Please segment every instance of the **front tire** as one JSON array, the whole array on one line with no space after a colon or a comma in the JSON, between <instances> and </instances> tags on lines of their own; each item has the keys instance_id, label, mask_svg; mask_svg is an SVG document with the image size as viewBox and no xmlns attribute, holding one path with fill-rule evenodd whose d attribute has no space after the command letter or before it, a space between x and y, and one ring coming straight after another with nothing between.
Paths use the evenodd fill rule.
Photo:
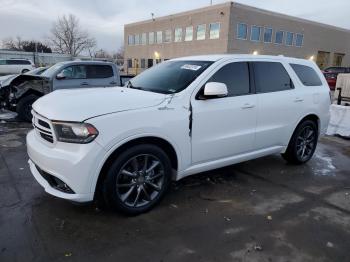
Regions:
<instances>
[{"instance_id":1,"label":"front tire","mask_svg":"<svg viewBox=\"0 0 350 262\"><path fill-rule=\"evenodd\" d=\"M142 144L130 148L123 152L119 156L110 167L108 171L102 187L104 199L107 205L113 209L117 210L129 215L137 215L148 211L158 204L165 194L171 181L171 174L172 172L171 163L165 152L160 148L154 145L148 144Z\"/></svg>"},{"instance_id":2,"label":"front tire","mask_svg":"<svg viewBox=\"0 0 350 262\"><path fill-rule=\"evenodd\" d=\"M310 120L306 120L299 124L293 134L286 151L282 156L287 162L294 164L303 164L309 161L312 157L315 151L317 146L318 136L318 130L317 125L314 121Z\"/></svg>"},{"instance_id":3,"label":"front tire","mask_svg":"<svg viewBox=\"0 0 350 262\"><path fill-rule=\"evenodd\" d=\"M39 97L35 95L29 95L20 99L20 100L17 105L16 110L18 114L19 118L27 122L31 122L32 118L31 109L32 111L32 105Z\"/></svg>"}]
</instances>

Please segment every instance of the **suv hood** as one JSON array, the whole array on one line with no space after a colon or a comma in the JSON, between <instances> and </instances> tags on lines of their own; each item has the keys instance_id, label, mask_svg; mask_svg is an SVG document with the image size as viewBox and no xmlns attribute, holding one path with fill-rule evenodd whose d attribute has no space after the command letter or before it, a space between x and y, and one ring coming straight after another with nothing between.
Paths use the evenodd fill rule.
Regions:
<instances>
[{"instance_id":1,"label":"suv hood","mask_svg":"<svg viewBox=\"0 0 350 262\"><path fill-rule=\"evenodd\" d=\"M36 101L33 105L33 109L39 114L51 120L72 121L76 121L81 122L90 118L102 115L119 112L155 106L163 102L167 95L121 87L111 87L109 88L90 88L67 90L58 90L44 96Z\"/></svg>"}]
</instances>

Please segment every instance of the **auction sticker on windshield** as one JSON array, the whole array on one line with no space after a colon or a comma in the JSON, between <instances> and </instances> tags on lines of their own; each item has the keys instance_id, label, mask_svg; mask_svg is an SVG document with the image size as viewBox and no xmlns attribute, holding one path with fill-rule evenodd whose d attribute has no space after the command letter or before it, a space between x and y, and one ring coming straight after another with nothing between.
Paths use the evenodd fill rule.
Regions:
<instances>
[{"instance_id":1,"label":"auction sticker on windshield","mask_svg":"<svg viewBox=\"0 0 350 262\"><path fill-rule=\"evenodd\" d=\"M202 66L196 65L186 64L182 66L181 69L183 69L195 71L199 70L201 67Z\"/></svg>"}]
</instances>

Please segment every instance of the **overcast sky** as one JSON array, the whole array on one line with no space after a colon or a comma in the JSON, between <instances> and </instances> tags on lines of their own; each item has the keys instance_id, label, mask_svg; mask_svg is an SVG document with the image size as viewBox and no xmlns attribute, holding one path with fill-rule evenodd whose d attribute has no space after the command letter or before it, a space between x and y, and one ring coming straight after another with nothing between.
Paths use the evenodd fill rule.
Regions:
<instances>
[{"instance_id":1,"label":"overcast sky","mask_svg":"<svg viewBox=\"0 0 350 262\"><path fill-rule=\"evenodd\" d=\"M89 33L97 39L98 47L111 51L117 50L123 44L123 25L128 23L152 18L150 13L154 13L156 17L176 13L209 5L210 0L99 0L0 0L0 39L11 37L21 36L24 39L45 39L48 35L53 22L61 15L71 13L77 16L80 20L81 26L89 31ZM349 16L350 4L350 0L238 0L237 2L269 10L350 29L350 21ZM220 0L213 0L213 4L227 2Z\"/></svg>"}]
</instances>

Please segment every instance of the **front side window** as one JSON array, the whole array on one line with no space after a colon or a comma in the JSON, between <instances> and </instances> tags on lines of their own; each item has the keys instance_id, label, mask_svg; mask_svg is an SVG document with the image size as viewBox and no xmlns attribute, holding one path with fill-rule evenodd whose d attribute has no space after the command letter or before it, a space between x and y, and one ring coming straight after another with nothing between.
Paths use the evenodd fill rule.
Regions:
<instances>
[{"instance_id":1,"label":"front side window","mask_svg":"<svg viewBox=\"0 0 350 262\"><path fill-rule=\"evenodd\" d=\"M81 65L77 65L75 66L70 66L63 69L59 74L62 74L65 78L66 79L85 79L87 78L86 67Z\"/></svg>"},{"instance_id":2,"label":"front side window","mask_svg":"<svg viewBox=\"0 0 350 262\"><path fill-rule=\"evenodd\" d=\"M154 44L155 35L154 32L149 32L148 37L148 43L151 44L149 45Z\"/></svg>"},{"instance_id":3,"label":"front side window","mask_svg":"<svg viewBox=\"0 0 350 262\"><path fill-rule=\"evenodd\" d=\"M166 43L170 43L171 41L171 30L165 30L165 34L164 41Z\"/></svg>"},{"instance_id":4,"label":"front side window","mask_svg":"<svg viewBox=\"0 0 350 262\"><path fill-rule=\"evenodd\" d=\"M192 41L193 39L193 27L191 26L187 27L186 26L185 37L185 41Z\"/></svg>"},{"instance_id":5,"label":"front side window","mask_svg":"<svg viewBox=\"0 0 350 262\"><path fill-rule=\"evenodd\" d=\"M264 31L264 42L267 43L272 43L272 39L273 29L269 28L265 28Z\"/></svg>"},{"instance_id":6,"label":"front side window","mask_svg":"<svg viewBox=\"0 0 350 262\"><path fill-rule=\"evenodd\" d=\"M278 62L253 62L256 91L258 93L264 93L281 91L288 90L295 88L290 77L286 70L282 64Z\"/></svg>"},{"instance_id":7,"label":"front side window","mask_svg":"<svg viewBox=\"0 0 350 262\"><path fill-rule=\"evenodd\" d=\"M142 33L141 38L141 43L142 45L146 45L147 38L146 40L147 37L147 34L146 33Z\"/></svg>"},{"instance_id":8,"label":"front side window","mask_svg":"<svg viewBox=\"0 0 350 262\"><path fill-rule=\"evenodd\" d=\"M285 31L277 31L275 37L275 44L283 44L284 32Z\"/></svg>"},{"instance_id":9,"label":"front side window","mask_svg":"<svg viewBox=\"0 0 350 262\"><path fill-rule=\"evenodd\" d=\"M261 37L261 27L257 26L252 26L251 29L251 41L260 41Z\"/></svg>"},{"instance_id":10,"label":"front side window","mask_svg":"<svg viewBox=\"0 0 350 262\"><path fill-rule=\"evenodd\" d=\"M0 65L5 65L6 64L6 60L0 60Z\"/></svg>"},{"instance_id":11,"label":"front side window","mask_svg":"<svg viewBox=\"0 0 350 262\"><path fill-rule=\"evenodd\" d=\"M206 25L204 24L200 25L198 25L197 28L197 38L195 39L200 40L205 40L206 30Z\"/></svg>"},{"instance_id":12,"label":"front side window","mask_svg":"<svg viewBox=\"0 0 350 262\"><path fill-rule=\"evenodd\" d=\"M296 46L298 47L302 47L303 45L304 35L302 34L296 34Z\"/></svg>"},{"instance_id":13,"label":"front side window","mask_svg":"<svg viewBox=\"0 0 350 262\"><path fill-rule=\"evenodd\" d=\"M250 93L249 67L247 62L234 62L236 63L231 63L224 66L220 69L212 76L208 82L218 82L226 84L228 91L228 96L234 96L245 95Z\"/></svg>"},{"instance_id":14,"label":"front side window","mask_svg":"<svg viewBox=\"0 0 350 262\"><path fill-rule=\"evenodd\" d=\"M246 40L247 38L247 25L243 23L239 23L237 26L237 38L239 39Z\"/></svg>"},{"instance_id":15,"label":"front side window","mask_svg":"<svg viewBox=\"0 0 350 262\"><path fill-rule=\"evenodd\" d=\"M294 33L290 32L287 32L286 37L286 44L287 46L291 46L293 45L294 37Z\"/></svg>"},{"instance_id":16,"label":"front side window","mask_svg":"<svg viewBox=\"0 0 350 262\"><path fill-rule=\"evenodd\" d=\"M323 84L322 83L319 77L313 68L312 68L308 66L297 64L290 64L292 68L297 75L300 81L306 86L320 86Z\"/></svg>"},{"instance_id":17,"label":"front side window","mask_svg":"<svg viewBox=\"0 0 350 262\"><path fill-rule=\"evenodd\" d=\"M162 36L164 36L162 34L164 33L161 31L157 31L156 36L156 42L159 44L163 42Z\"/></svg>"},{"instance_id":18,"label":"front side window","mask_svg":"<svg viewBox=\"0 0 350 262\"><path fill-rule=\"evenodd\" d=\"M107 65L88 65L86 66L87 70L87 78L92 79L109 78L113 77L113 70L111 66Z\"/></svg>"},{"instance_id":19,"label":"front side window","mask_svg":"<svg viewBox=\"0 0 350 262\"><path fill-rule=\"evenodd\" d=\"M166 61L155 66L145 71L133 78L130 82L129 87L146 91L168 94L176 93L181 91L185 89L189 85L214 62L204 61Z\"/></svg>"},{"instance_id":20,"label":"front side window","mask_svg":"<svg viewBox=\"0 0 350 262\"><path fill-rule=\"evenodd\" d=\"M176 28L175 31L175 35L174 42L181 42L182 40L182 28Z\"/></svg>"},{"instance_id":21,"label":"front side window","mask_svg":"<svg viewBox=\"0 0 350 262\"><path fill-rule=\"evenodd\" d=\"M209 26L209 30L210 30L209 34L209 38L212 39L219 39L220 37L220 23L211 23Z\"/></svg>"}]
</instances>

